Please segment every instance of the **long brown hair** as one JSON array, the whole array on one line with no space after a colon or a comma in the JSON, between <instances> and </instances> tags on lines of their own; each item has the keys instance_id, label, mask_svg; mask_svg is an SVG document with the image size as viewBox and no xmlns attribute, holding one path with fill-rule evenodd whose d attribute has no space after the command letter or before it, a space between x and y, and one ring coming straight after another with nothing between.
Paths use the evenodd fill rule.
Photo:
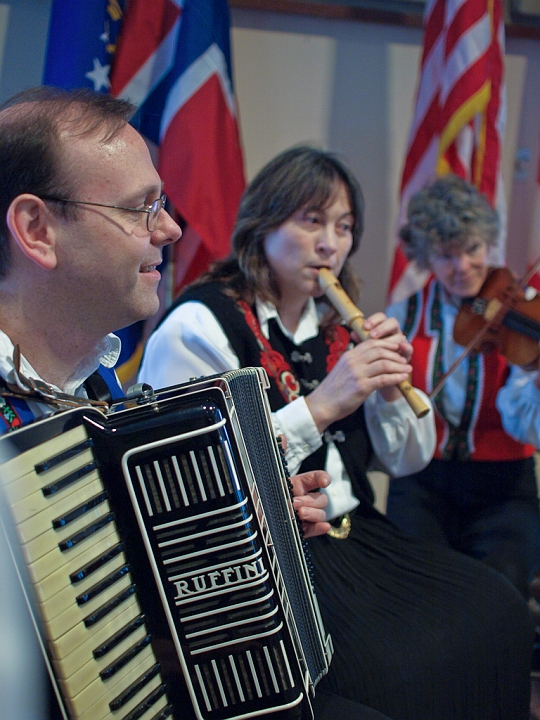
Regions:
<instances>
[{"instance_id":1,"label":"long brown hair","mask_svg":"<svg viewBox=\"0 0 540 720\"><path fill-rule=\"evenodd\" d=\"M353 214L352 245L350 255L358 248L363 229L364 203L361 189L354 175L334 154L307 146L299 146L282 152L265 166L252 181L242 196L236 223L232 237L232 250L228 257L214 264L211 269L196 282L219 281L227 284L228 294L251 303L256 294L264 300L274 302L280 299L280 291L265 255L264 242L268 234L279 227L300 209L306 206L323 209L332 204L341 185L345 187ZM341 284L354 301L358 299L359 283L351 269L348 257L339 276Z\"/></svg>"}]
</instances>

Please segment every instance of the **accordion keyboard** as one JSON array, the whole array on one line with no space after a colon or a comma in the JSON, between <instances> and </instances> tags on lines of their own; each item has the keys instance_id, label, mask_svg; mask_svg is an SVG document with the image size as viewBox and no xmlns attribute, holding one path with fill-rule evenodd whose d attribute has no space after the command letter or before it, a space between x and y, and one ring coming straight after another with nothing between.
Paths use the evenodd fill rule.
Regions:
<instances>
[{"instance_id":1,"label":"accordion keyboard","mask_svg":"<svg viewBox=\"0 0 540 720\"><path fill-rule=\"evenodd\" d=\"M172 715L159 665L154 654L146 625L107 494L93 459L90 439L82 425L28 450L3 464L3 475L8 479L4 487L10 505L37 600L53 668L70 716L79 720L98 720L115 717L125 720L163 720Z\"/></svg>"}]
</instances>

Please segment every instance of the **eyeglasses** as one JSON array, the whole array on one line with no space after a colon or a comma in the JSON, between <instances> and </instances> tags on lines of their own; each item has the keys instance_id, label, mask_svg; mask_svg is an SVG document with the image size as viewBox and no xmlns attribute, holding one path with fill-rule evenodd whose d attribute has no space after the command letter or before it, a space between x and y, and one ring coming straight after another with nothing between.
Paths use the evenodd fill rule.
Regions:
<instances>
[{"instance_id":1,"label":"eyeglasses","mask_svg":"<svg viewBox=\"0 0 540 720\"><path fill-rule=\"evenodd\" d=\"M146 213L146 223L148 232L152 233L156 230L160 213L165 206L167 197L164 193L160 197L144 208L133 208L87 201L80 201L61 198L53 196L45 195L40 196L40 199L47 201L103 207L123 210L131 212Z\"/></svg>"}]
</instances>

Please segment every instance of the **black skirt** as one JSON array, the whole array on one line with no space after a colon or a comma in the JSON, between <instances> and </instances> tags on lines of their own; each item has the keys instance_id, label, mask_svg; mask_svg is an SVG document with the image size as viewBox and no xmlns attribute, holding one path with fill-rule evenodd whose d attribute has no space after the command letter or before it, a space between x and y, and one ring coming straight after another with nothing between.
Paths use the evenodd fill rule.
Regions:
<instances>
[{"instance_id":1,"label":"black skirt","mask_svg":"<svg viewBox=\"0 0 540 720\"><path fill-rule=\"evenodd\" d=\"M527 605L515 588L499 573L477 561L445 548L416 541L404 535L372 507L354 513L350 536L345 541L324 536L309 540L317 595L325 624L333 639L334 655L328 675L320 681L319 688L373 708L397 720L525 720L529 717L530 675L534 627Z\"/></svg>"}]
</instances>

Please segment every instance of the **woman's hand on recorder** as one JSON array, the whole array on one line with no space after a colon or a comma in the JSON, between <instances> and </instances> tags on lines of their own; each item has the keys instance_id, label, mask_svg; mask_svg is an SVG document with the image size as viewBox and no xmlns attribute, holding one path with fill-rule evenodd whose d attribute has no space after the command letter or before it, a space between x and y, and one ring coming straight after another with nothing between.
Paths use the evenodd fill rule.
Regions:
<instances>
[{"instance_id":1,"label":"woman's hand on recorder","mask_svg":"<svg viewBox=\"0 0 540 720\"><path fill-rule=\"evenodd\" d=\"M408 379L413 369L409 362L412 352L412 347L407 341L395 319L386 317L385 313L379 312L366 319L364 328L370 337L342 355L334 367L317 388L306 397L306 402L318 429L321 433L332 423L347 416L356 410L373 391L380 390L385 400L392 401L401 396L396 384Z\"/></svg>"}]
</instances>

